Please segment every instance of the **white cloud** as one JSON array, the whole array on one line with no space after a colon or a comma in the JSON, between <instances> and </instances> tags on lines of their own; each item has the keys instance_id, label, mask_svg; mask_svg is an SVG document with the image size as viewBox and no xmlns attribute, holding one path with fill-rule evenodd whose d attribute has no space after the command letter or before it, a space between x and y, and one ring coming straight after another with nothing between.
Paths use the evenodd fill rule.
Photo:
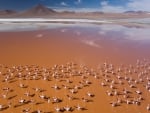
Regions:
<instances>
[{"instance_id":1,"label":"white cloud","mask_svg":"<svg viewBox=\"0 0 150 113\"><path fill-rule=\"evenodd\" d=\"M65 2L64 1L59 4L60 5L65 7L62 8L58 7L54 7L50 6L50 8L53 8L58 11L67 11L65 10L80 12L93 12L97 11L110 12L116 12L116 13L128 11L132 10L135 11L140 11L138 10L145 11L150 11L150 0L131 0L127 2L125 3L127 4L121 5L113 5L108 2L110 1L108 1L104 0L106 1L101 1L98 9L97 7L95 8L76 8L66 7L70 5ZM73 3L77 5L78 5L82 3L82 0L77 0Z\"/></svg>"},{"instance_id":2,"label":"white cloud","mask_svg":"<svg viewBox=\"0 0 150 113\"><path fill-rule=\"evenodd\" d=\"M64 6L68 6L68 4L64 2L61 2L60 5Z\"/></svg>"},{"instance_id":3,"label":"white cloud","mask_svg":"<svg viewBox=\"0 0 150 113\"><path fill-rule=\"evenodd\" d=\"M77 5L81 3L82 1L81 0L77 0L76 2L75 0L75 4L77 4Z\"/></svg>"},{"instance_id":4,"label":"white cloud","mask_svg":"<svg viewBox=\"0 0 150 113\"><path fill-rule=\"evenodd\" d=\"M101 11L99 7L99 9L97 8L77 8L63 7L64 8L56 7L50 7L48 8L53 8L55 10L60 12L65 11L69 11L82 12L92 12Z\"/></svg>"},{"instance_id":5,"label":"white cloud","mask_svg":"<svg viewBox=\"0 0 150 113\"><path fill-rule=\"evenodd\" d=\"M150 0L129 0L131 1L127 4L127 8L131 10L139 10L146 11L150 11Z\"/></svg>"},{"instance_id":6,"label":"white cloud","mask_svg":"<svg viewBox=\"0 0 150 113\"><path fill-rule=\"evenodd\" d=\"M121 6L116 6L106 5L102 7L101 10L101 11L106 12L116 12L117 13L126 11L125 10L125 8Z\"/></svg>"},{"instance_id":7,"label":"white cloud","mask_svg":"<svg viewBox=\"0 0 150 113\"><path fill-rule=\"evenodd\" d=\"M119 6L109 4L108 1L104 1L100 2L101 8L102 11L107 12L122 12L131 10L136 11L140 11L138 10L143 11L150 11L150 0L131 0L127 2L126 5L122 6L123 5L117 5Z\"/></svg>"},{"instance_id":8,"label":"white cloud","mask_svg":"<svg viewBox=\"0 0 150 113\"><path fill-rule=\"evenodd\" d=\"M117 12L115 13L119 12L123 12L124 10L125 9L121 6L116 6L110 5L108 1L103 1L101 2L100 3L101 7L101 11L106 12Z\"/></svg>"},{"instance_id":9,"label":"white cloud","mask_svg":"<svg viewBox=\"0 0 150 113\"><path fill-rule=\"evenodd\" d=\"M102 6L104 6L108 5L108 1L103 1L99 4Z\"/></svg>"}]
</instances>

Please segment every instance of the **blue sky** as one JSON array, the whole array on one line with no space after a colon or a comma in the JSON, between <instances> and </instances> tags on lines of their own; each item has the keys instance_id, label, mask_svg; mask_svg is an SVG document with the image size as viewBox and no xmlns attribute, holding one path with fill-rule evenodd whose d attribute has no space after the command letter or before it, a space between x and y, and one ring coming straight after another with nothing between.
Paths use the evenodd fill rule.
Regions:
<instances>
[{"instance_id":1,"label":"blue sky","mask_svg":"<svg viewBox=\"0 0 150 113\"><path fill-rule=\"evenodd\" d=\"M96 11L113 12L122 12L130 10L135 10L150 11L150 0L0 0L0 9L9 9L20 10L24 10L28 8L32 7L39 3L46 5L48 7L53 8L59 10L68 10L85 11Z\"/></svg>"}]
</instances>

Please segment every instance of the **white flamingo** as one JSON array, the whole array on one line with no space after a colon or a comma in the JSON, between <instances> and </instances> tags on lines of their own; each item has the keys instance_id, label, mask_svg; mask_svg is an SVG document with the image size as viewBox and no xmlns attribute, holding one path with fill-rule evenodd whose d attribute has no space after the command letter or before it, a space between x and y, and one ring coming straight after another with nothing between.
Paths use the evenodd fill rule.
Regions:
<instances>
[{"instance_id":1,"label":"white flamingo","mask_svg":"<svg viewBox=\"0 0 150 113\"><path fill-rule=\"evenodd\" d=\"M78 110L85 110L85 108L80 106L78 103L78 105L74 107Z\"/></svg>"},{"instance_id":2,"label":"white flamingo","mask_svg":"<svg viewBox=\"0 0 150 113\"><path fill-rule=\"evenodd\" d=\"M73 108L68 106L68 105L63 108L67 111L73 111Z\"/></svg>"},{"instance_id":3,"label":"white flamingo","mask_svg":"<svg viewBox=\"0 0 150 113\"><path fill-rule=\"evenodd\" d=\"M150 104L148 104L146 108L149 112L150 110Z\"/></svg>"}]
</instances>

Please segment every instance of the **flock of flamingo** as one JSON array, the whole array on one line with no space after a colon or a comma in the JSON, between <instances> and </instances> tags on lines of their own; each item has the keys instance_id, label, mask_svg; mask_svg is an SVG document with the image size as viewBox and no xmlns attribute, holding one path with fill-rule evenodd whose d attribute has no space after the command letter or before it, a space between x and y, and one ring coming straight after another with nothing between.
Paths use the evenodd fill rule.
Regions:
<instances>
[{"instance_id":1,"label":"flock of flamingo","mask_svg":"<svg viewBox=\"0 0 150 113\"><path fill-rule=\"evenodd\" d=\"M104 63L100 65L95 69L90 68L85 65L77 65L76 63L70 62L63 65L59 65L57 64L51 67L41 67L37 65L28 65L8 66L1 64L0 67L0 111L6 112L10 112L11 110L16 111L21 110L18 112L31 113L39 113L66 112L83 111L87 112L88 110L87 104L94 103L94 98L99 96L92 92L91 86L96 82L100 83L98 87L104 88L105 92L110 98L110 105L113 107L117 107L122 106L125 104L130 105L134 105L139 106L144 103L144 101L150 99L150 62L147 60L137 60L136 64L127 66L122 64L122 65L115 66L110 63ZM145 110L150 111L150 100L146 102ZM44 111L41 106L46 102L46 107L50 111ZM95 81L90 81L92 77Z\"/></svg>"},{"instance_id":2,"label":"flock of flamingo","mask_svg":"<svg viewBox=\"0 0 150 113\"><path fill-rule=\"evenodd\" d=\"M107 87L107 89L106 94L111 97L113 97L113 101L109 103L114 107L120 106L124 104L130 104L137 105L137 106L141 105L144 100L149 100L150 90L150 79L149 75L150 71L150 63L146 60L140 61L138 59L136 65L132 66L134 65L124 66L122 65L115 70L113 65L111 64L107 64L105 63L103 68L100 70L104 70L102 71L101 71L103 78L102 83L101 81L101 86L106 87ZM150 111L150 104L148 103L146 107L147 111ZM144 93L147 96L143 96ZM104 72L106 73L103 73Z\"/></svg>"}]
</instances>

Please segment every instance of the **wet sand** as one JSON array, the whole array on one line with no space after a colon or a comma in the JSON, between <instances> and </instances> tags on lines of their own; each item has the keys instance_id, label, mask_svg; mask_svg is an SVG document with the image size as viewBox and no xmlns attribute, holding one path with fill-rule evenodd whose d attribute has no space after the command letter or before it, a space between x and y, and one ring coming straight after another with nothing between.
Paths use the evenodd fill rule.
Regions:
<instances>
[{"instance_id":1,"label":"wet sand","mask_svg":"<svg viewBox=\"0 0 150 113\"><path fill-rule=\"evenodd\" d=\"M150 48L148 40L133 40L126 38L127 36L122 33L122 31L115 32L112 30L108 29L104 31L105 26L101 28L64 27L44 30L43 28L39 28L39 30L31 31L26 31L0 32L0 64L1 62L0 70L1 74L0 79L0 104L5 106L1 108L2 112L7 113L22 112L22 109L29 108L31 113L36 110L41 110L44 112L56 112L54 108L58 106L62 108L62 112L68 112L63 107L67 106L71 107L73 113L78 113L82 112L89 113L121 113L146 113L150 112L145 108L150 104L149 87L150 76L149 78L150 69L149 71L150 64L149 60L150 54L147 49ZM55 103L52 97L56 97L63 100ZM79 110L76 107L78 104L84 108ZM23 103L18 102L20 98L25 99ZM56 84L60 88L56 89L52 88ZM88 91L95 95L91 96L87 95ZM137 94L136 91L141 91L143 94ZM71 100L68 99L67 95L72 96ZM31 96L23 93L30 92ZM75 93L71 94L71 90L75 90ZM39 95L44 95L44 97L40 99ZM36 87L43 90L39 90L35 91ZM75 84L80 87L75 88ZM110 92L113 96L108 96ZM128 100L132 103L127 104ZM24 85L20 87L19 84L23 84ZM128 30L136 30L132 29L128 28ZM125 92L129 89L129 93ZM121 102L117 101L121 98ZM65 89L64 85L68 87ZM131 88L133 84L135 87ZM136 60L140 58L140 61ZM148 89L145 89L147 85ZM31 101L32 98L35 101ZM143 101L140 97L144 99Z\"/></svg>"}]
</instances>

